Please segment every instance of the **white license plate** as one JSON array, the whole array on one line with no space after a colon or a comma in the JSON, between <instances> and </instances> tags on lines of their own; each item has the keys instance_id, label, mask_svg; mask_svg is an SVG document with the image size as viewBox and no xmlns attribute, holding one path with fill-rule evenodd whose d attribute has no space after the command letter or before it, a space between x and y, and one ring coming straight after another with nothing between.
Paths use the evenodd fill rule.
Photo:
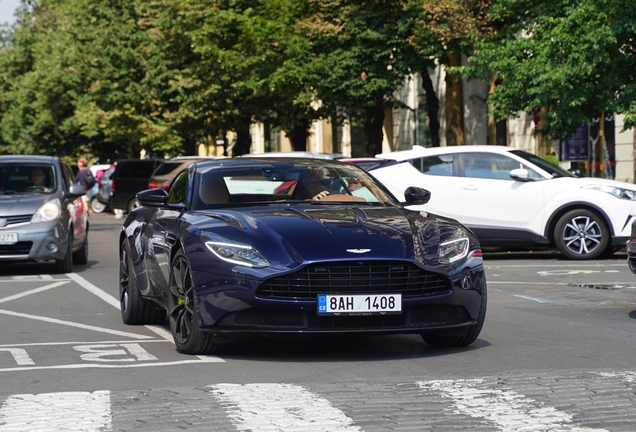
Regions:
<instances>
[{"instance_id":1,"label":"white license plate","mask_svg":"<svg viewBox=\"0 0 636 432\"><path fill-rule=\"evenodd\" d=\"M18 242L18 234L13 232L8 232L6 233L0 233L0 244L14 244Z\"/></svg>"},{"instance_id":2,"label":"white license plate","mask_svg":"<svg viewBox=\"0 0 636 432\"><path fill-rule=\"evenodd\" d=\"M341 295L319 294L317 297L319 315L360 314L399 314L402 310L402 301L401 294L367 294Z\"/></svg>"}]
</instances>

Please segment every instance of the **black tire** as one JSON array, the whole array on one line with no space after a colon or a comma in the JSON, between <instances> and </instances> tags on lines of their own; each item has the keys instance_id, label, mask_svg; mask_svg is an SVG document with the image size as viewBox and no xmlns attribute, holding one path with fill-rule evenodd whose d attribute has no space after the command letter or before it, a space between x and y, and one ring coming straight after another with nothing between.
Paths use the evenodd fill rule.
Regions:
<instances>
[{"instance_id":1,"label":"black tire","mask_svg":"<svg viewBox=\"0 0 636 432\"><path fill-rule=\"evenodd\" d=\"M556 246L565 258L574 260L595 259L607 253L610 247L610 233L604 220L601 216L594 212L583 209L576 209L565 213L559 220L556 225L554 235Z\"/></svg>"},{"instance_id":2,"label":"black tire","mask_svg":"<svg viewBox=\"0 0 636 432\"><path fill-rule=\"evenodd\" d=\"M144 301L140 293L134 277L131 277L131 272L133 268L131 257L125 239L120 246L120 269L119 273L120 307L122 319L125 324L134 325L160 324L165 321L166 311Z\"/></svg>"},{"instance_id":3,"label":"black tire","mask_svg":"<svg viewBox=\"0 0 636 432\"><path fill-rule=\"evenodd\" d=\"M79 265L83 265L87 264L88 260L89 251L88 242L88 231L86 231L84 240L82 246L79 250L72 254L72 259L73 263Z\"/></svg>"},{"instance_id":4,"label":"black tire","mask_svg":"<svg viewBox=\"0 0 636 432\"><path fill-rule=\"evenodd\" d=\"M56 273L70 273L73 271L72 248L73 242L72 227L68 230L70 230L68 239L67 243L67 247L65 255L63 259L57 260L55 262L56 269Z\"/></svg>"},{"instance_id":5,"label":"black tire","mask_svg":"<svg viewBox=\"0 0 636 432\"><path fill-rule=\"evenodd\" d=\"M107 204L101 202L95 197L94 196L91 200L90 205L91 210L96 214L102 213L106 208Z\"/></svg>"},{"instance_id":6,"label":"black tire","mask_svg":"<svg viewBox=\"0 0 636 432\"><path fill-rule=\"evenodd\" d=\"M172 262L169 280L169 318L170 326L177 350L182 353L196 355L209 354L218 350L219 344L213 342L213 336L209 333L201 331L199 325L199 315L195 297L195 291L190 272L189 264L182 250L178 250Z\"/></svg>"},{"instance_id":7,"label":"black tire","mask_svg":"<svg viewBox=\"0 0 636 432\"><path fill-rule=\"evenodd\" d=\"M140 207L140 205L139 201L135 198L133 198L128 204L127 208L128 212L132 212L135 209L139 207Z\"/></svg>"},{"instance_id":8,"label":"black tire","mask_svg":"<svg viewBox=\"0 0 636 432\"><path fill-rule=\"evenodd\" d=\"M477 323L465 330L464 334L445 335L442 333L425 333L421 335L422 339L428 344L435 347L452 347L467 346L473 343L479 335L482 329L485 320L487 307L487 290L484 284L482 292L480 307Z\"/></svg>"}]
</instances>

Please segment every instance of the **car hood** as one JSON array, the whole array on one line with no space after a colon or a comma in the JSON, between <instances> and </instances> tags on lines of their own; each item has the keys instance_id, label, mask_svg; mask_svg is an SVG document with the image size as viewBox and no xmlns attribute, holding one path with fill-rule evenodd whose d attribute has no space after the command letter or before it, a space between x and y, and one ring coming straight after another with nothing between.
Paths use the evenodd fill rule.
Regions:
<instances>
[{"instance_id":1,"label":"car hood","mask_svg":"<svg viewBox=\"0 0 636 432\"><path fill-rule=\"evenodd\" d=\"M44 203L55 198L57 194L2 194L0 197L0 216L9 216L34 214Z\"/></svg>"},{"instance_id":2,"label":"car hood","mask_svg":"<svg viewBox=\"0 0 636 432\"><path fill-rule=\"evenodd\" d=\"M634 184L609 179L590 177L576 177L567 179L578 187L584 187L590 185L596 185L626 189L636 191L636 185Z\"/></svg>"},{"instance_id":3,"label":"car hood","mask_svg":"<svg viewBox=\"0 0 636 432\"><path fill-rule=\"evenodd\" d=\"M265 255L275 268L286 269L313 262L346 260L395 259L415 261L425 265L438 266L438 247L440 242L451 237L461 225L452 219L446 219L422 212L416 212L394 207L373 207L333 206L329 205L301 208L266 208L240 212L234 211L212 211L204 213L208 216L197 225L200 230L197 234L201 239L212 238L251 245Z\"/></svg>"}]
</instances>

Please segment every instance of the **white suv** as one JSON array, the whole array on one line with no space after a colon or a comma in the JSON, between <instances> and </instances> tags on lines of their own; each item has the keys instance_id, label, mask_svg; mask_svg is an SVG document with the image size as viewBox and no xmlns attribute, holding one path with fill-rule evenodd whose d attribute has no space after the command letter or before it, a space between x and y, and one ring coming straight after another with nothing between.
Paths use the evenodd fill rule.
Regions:
<instances>
[{"instance_id":1,"label":"white suv","mask_svg":"<svg viewBox=\"0 0 636 432\"><path fill-rule=\"evenodd\" d=\"M521 249L556 246L565 257L572 259L592 259L622 248L631 234L631 224L636 218L636 185L628 183L598 178L580 178L537 156L511 147L466 145L434 148L415 147L411 150L382 154L375 156L386 161L369 172L383 183L397 198L403 201L405 188L417 185L432 192L429 203L411 208L421 210L456 219L474 231L483 246L494 246Z\"/></svg>"}]
</instances>

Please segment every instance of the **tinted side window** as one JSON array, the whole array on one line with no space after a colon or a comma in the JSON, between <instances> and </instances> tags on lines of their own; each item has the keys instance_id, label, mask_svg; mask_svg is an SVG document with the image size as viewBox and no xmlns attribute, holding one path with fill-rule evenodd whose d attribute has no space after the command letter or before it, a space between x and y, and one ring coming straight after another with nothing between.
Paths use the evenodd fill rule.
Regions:
<instances>
[{"instance_id":1,"label":"tinted side window","mask_svg":"<svg viewBox=\"0 0 636 432\"><path fill-rule=\"evenodd\" d=\"M123 165L119 174L118 173L119 178L150 178L155 168L155 161L134 161L136 162L127 163Z\"/></svg>"},{"instance_id":2,"label":"tinted side window","mask_svg":"<svg viewBox=\"0 0 636 432\"><path fill-rule=\"evenodd\" d=\"M183 171L176 177L169 190L167 204L177 204L181 203L186 204L187 202L188 178L188 171Z\"/></svg>"},{"instance_id":3,"label":"tinted side window","mask_svg":"<svg viewBox=\"0 0 636 432\"><path fill-rule=\"evenodd\" d=\"M411 160L410 163L421 172L428 175L447 176L453 176L453 155L439 155L437 156L432 156Z\"/></svg>"},{"instance_id":4,"label":"tinted side window","mask_svg":"<svg viewBox=\"0 0 636 432\"><path fill-rule=\"evenodd\" d=\"M497 154L487 153L465 153L463 156L466 177L478 178L497 179L512 180L510 177L510 171L522 167L520 163L506 156Z\"/></svg>"},{"instance_id":5,"label":"tinted side window","mask_svg":"<svg viewBox=\"0 0 636 432\"><path fill-rule=\"evenodd\" d=\"M66 163L62 162L63 179L62 186L64 190L68 190L70 186L70 185L75 183L75 175L74 175L72 170Z\"/></svg>"}]
</instances>

